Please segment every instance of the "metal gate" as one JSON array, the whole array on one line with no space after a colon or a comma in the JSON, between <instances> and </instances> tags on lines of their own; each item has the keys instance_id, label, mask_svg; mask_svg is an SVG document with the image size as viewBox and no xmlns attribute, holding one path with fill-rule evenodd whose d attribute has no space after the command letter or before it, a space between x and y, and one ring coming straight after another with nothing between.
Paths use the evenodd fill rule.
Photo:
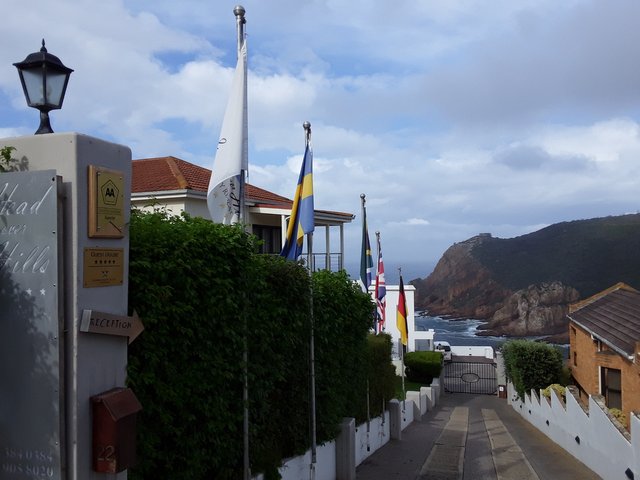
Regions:
<instances>
[{"instance_id":1,"label":"metal gate","mask_svg":"<svg viewBox=\"0 0 640 480\"><path fill-rule=\"evenodd\" d=\"M453 393L495 394L497 390L496 363L474 362L464 362L454 361L445 364L443 378L445 391Z\"/></svg>"}]
</instances>

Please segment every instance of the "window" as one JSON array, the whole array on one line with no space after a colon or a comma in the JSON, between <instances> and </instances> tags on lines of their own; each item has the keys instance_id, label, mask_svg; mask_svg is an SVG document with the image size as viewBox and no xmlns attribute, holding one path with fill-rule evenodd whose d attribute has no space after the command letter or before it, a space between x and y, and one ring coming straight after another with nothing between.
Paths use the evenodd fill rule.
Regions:
<instances>
[{"instance_id":1,"label":"window","mask_svg":"<svg viewBox=\"0 0 640 480\"><path fill-rule=\"evenodd\" d=\"M622 406L621 395L622 397L621 384L621 370L616 369L601 367L601 394L605 397L605 402L608 408L617 408L621 410Z\"/></svg>"},{"instance_id":2,"label":"window","mask_svg":"<svg viewBox=\"0 0 640 480\"><path fill-rule=\"evenodd\" d=\"M257 225L252 225L252 231L254 235L263 241L260 251L260 253L271 254L279 254L282 248L282 239L280 227Z\"/></svg>"},{"instance_id":3,"label":"window","mask_svg":"<svg viewBox=\"0 0 640 480\"><path fill-rule=\"evenodd\" d=\"M577 352L574 351L573 354L573 365L576 366L578 365L577 358Z\"/></svg>"}]
</instances>

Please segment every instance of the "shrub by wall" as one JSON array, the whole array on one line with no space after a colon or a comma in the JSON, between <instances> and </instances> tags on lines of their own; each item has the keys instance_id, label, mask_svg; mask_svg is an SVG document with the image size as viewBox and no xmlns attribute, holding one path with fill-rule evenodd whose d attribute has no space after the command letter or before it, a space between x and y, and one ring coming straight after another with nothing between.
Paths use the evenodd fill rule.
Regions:
<instances>
[{"instance_id":1,"label":"shrub by wall","mask_svg":"<svg viewBox=\"0 0 640 480\"><path fill-rule=\"evenodd\" d=\"M502 348L507 379L512 382L520 398L524 398L525 393L529 393L533 389L537 391L555 383L559 383L562 373L562 354L558 349L548 344L524 340L513 340L505 343Z\"/></svg>"},{"instance_id":2,"label":"shrub by wall","mask_svg":"<svg viewBox=\"0 0 640 480\"><path fill-rule=\"evenodd\" d=\"M299 264L275 256L257 255L257 240L238 227L221 226L202 219L133 212L130 229L130 309L136 309L145 323L145 332L130 346L128 380L144 407L139 417L138 466L129 472L132 479L229 479L241 477L243 450L243 350L246 342L248 353L248 370L251 468L253 473L262 472L272 479L281 459L304 452L310 445L309 416L309 353L311 322L311 283L307 271ZM312 276L316 369L317 436L319 444L332 438L343 416L354 416L363 420L366 409L366 378L374 357L382 364L382 354L369 348L366 335L371 324L374 303L351 282L346 273L317 272ZM386 364L390 367L390 340Z\"/></svg>"},{"instance_id":3,"label":"shrub by wall","mask_svg":"<svg viewBox=\"0 0 640 480\"><path fill-rule=\"evenodd\" d=\"M333 273L325 270L313 273L313 308L316 355L316 395L318 414L318 440L322 442L334 438L343 417L355 417L359 421L366 419L366 381L368 372L367 363L367 335L373 324L373 313L374 305L369 295L362 292L358 286L348 278L346 272Z\"/></svg>"},{"instance_id":4,"label":"shrub by wall","mask_svg":"<svg viewBox=\"0 0 640 480\"><path fill-rule=\"evenodd\" d=\"M439 376L442 369L442 353L433 351L416 351L406 353L404 359L406 377L409 381L421 383L427 385L431 383L432 379Z\"/></svg>"},{"instance_id":5,"label":"shrub by wall","mask_svg":"<svg viewBox=\"0 0 640 480\"><path fill-rule=\"evenodd\" d=\"M255 279L252 275L252 253L255 248L254 241L239 228L229 228L196 218L170 217L164 214L139 214L134 212L131 217L130 246L129 306L137 310L144 322L145 331L129 348L128 381L144 407L139 417L138 455L139 463L130 476L135 479L169 478L176 479L231 478L241 463L243 447L242 426L242 379L243 325L240 312Z\"/></svg>"},{"instance_id":6,"label":"shrub by wall","mask_svg":"<svg viewBox=\"0 0 640 480\"><path fill-rule=\"evenodd\" d=\"M368 362L369 394L370 416L373 417L381 415L383 411L383 405L386 406L387 402L395 396L395 368L390 361L392 350L392 340L390 335L382 333L377 335L369 334L367 338L368 342Z\"/></svg>"}]
</instances>

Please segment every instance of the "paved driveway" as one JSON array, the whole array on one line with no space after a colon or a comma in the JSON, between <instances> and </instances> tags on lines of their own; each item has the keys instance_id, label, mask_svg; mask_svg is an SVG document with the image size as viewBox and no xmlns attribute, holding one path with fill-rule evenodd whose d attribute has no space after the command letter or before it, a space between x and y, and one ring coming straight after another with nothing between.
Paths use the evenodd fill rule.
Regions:
<instances>
[{"instance_id":1,"label":"paved driveway","mask_svg":"<svg viewBox=\"0 0 640 480\"><path fill-rule=\"evenodd\" d=\"M393 440L376 452L358 467L356 479L361 480L391 480L395 479L418 480L428 479L447 480L534 480L538 479L569 480L587 480L600 478L518 415L506 401L491 395L443 394L439 406L425 415L421 421L415 422L404 430L402 440Z\"/></svg>"}]
</instances>

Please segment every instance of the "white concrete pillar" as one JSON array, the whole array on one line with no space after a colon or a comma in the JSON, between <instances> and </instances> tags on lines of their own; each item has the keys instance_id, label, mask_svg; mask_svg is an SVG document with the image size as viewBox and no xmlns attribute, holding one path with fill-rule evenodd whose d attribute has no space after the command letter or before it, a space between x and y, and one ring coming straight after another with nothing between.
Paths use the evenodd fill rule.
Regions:
<instances>
[{"instance_id":1,"label":"white concrete pillar","mask_svg":"<svg viewBox=\"0 0 640 480\"><path fill-rule=\"evenodd\" d=\"M336 440L336 480L355 480L356 476L355 451L355 418L344 418L340 426L340 432Z\"/></svg>"}]
</instances>

